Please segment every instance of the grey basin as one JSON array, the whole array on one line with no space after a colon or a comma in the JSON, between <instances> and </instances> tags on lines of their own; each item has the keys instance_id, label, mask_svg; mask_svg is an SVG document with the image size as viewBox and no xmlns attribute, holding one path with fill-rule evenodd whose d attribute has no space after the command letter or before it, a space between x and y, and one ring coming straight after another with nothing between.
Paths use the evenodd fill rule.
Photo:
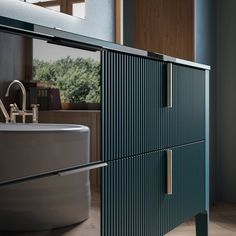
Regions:
<instances>
[{"instance_id":1,"label":"grey basin","mask_svg":"<svg viewBox=\"0 0 236 236\"><path fill-rule=\"evenodd\" d=\"M89 161L89 128L81 125L53 124L9 124L9 125L0 123L0 148L1 152L0 161L0 182L11 179L15 179L43 173L50 171L71 167L82 164L87 164Z\"/></svg>"},{"instance_id":2,"label":"grey basin","mask_svg":"<svg viewBox=\"0 0 236 236\"><path fill-rule=\"evenodd\" d=\"M54 176L40 177L35 179L0 187L0 230L15 231L48 230L52 228L56 228L78 223L85 220L89 217L90 207L90 192L89 171L79 172L65 176L53 175ZM0 182L27 177L76 166L82 164L87 164L89 161L89 128L79 125L32 124L22 125L23 124L12 125L0 124Z\"/></svg>"}]
</instances>

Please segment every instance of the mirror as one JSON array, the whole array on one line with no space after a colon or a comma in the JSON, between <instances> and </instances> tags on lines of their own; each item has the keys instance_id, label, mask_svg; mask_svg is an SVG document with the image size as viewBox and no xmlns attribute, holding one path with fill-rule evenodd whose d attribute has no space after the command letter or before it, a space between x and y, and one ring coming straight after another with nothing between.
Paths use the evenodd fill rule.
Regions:
<instances>
[{"instance_id":1,"label":"mirror","mask_svg":"<svg viewBox=\"0 0 236 236\"><path fill-rule=\"evenodd\" d=\"M78 18L85 19L86 17L86 0L19 0L21 1L32 4L42 7L59 12L71 15L75 17L80 17Z\"/></svg>"},{"instance_id":2,"label":"mirror","mask_svg":"<svg viewBox=\"0 0 236 236\"><path fill-rule=\"evenodd\" d=\"M90 128L90 154L85 158L79 155L63 158L59 167L53 162L52 170L54 175L40 177L6 186L0 188L0 235L9 236L37 236L41 235L56 236L69 235L86 236L101 236L101 227L102 207L101 203L102 185L101 169L96 163L101 163L101 110L94 110L94 106L90 111L82 110L82 106L97 102L100 103L101 96L100 91L101 78L100 67L101 53L97 51L88 51L63 45L52 44L43 38L32 38L28 36L17 35L0 30L0 43L5 46L0 47L0 62L4 61L4 68L0 72L2 80L0 86L1 98L5 95L6 88L13 79L21 80L25 84L27 96L28 107L33 101L40 104L40 123L83 124ZM25 165L28 169L21 169L18 177L33 176L41 172L46 174L46 169L42 168L42 157L39 165L34 165L36 169L31 165ZM17 179L10 173L19 173L11 169L1 162L4 158L0 158L0 182L3 181L3 167L9 173L8 180ZM21 96L16 89L7 104L15 101L20 102ZM56 110L60 99L70 110L64 111ZM76 165L78 172L66 172L62 173L60 169L67 169ZM64 142L78 145L74 135L73 138ZM5 133L0 131L0 147L7 146L2 143L2 138ZM70 109L80 102L77 112ZM60 145L65 139L65 134L61 134ZM89 169L81 167L86 165L96 167ZM47 149L45 168L49 163L47 159L48 150ZM31 137L33 143L38 143L35 137ZM60 89L60 96L55 92ZM10 168L12 162L8 161Z\"/></svg>"}]
</instances>

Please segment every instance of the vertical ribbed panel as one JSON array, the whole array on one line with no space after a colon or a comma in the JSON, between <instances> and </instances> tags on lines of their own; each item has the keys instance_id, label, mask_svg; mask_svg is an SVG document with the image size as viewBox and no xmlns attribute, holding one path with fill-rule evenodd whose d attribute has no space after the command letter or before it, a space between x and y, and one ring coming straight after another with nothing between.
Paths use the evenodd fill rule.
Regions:
<instances>
[{"instance_id":1,"label":"vertical ribbed panel","mask_svg":"<svg viewBox=\"0 0 236 236\"><path fill-rule=\"evenodd\" d=\"M173 94L173 108L169 110L169 125L170 129L169 136L171 140L169 140L168 146L177 145L199 141L205 139L205 77L204 72L205 71L189 67L178 65L173 65L173 85L174 89Z\"/></svg>"},{"instance_id":2,"label":"vertical ribbed panel","mask_svg":"<svg viewBox=\"0 0 236 236\"><path fill-rule=\"evenodd\" d=\"M109 51L102 52L103 104L103 126L102 130L103 134L103 157L105 161L113 160L158 150L168 147L199 141L204 139L205 132L204 119L205 110L204 102L205 98L204 91L204 71L197 69L176 65L173 65L173 108L169 109L166 106L167 93L166 74L166 63L150 59Z\"/></svg>"},{"instance_id":3,"label":"vertical ribbed panel","mask_svg":"<svg viewBox=\"0 0 236 236\"><path fill-rule=\"evenodd\" d=\"M164 151L155 152L134 157L109 162L109 166L103 170L103 187L102 236L160 236L165 234L179 224L200 212L204 211L204 141L199 143L188 145L173 149L173 195L166 195L165 192L167 173L166 172L166 155Z\"/></svg>"}]
</instances>

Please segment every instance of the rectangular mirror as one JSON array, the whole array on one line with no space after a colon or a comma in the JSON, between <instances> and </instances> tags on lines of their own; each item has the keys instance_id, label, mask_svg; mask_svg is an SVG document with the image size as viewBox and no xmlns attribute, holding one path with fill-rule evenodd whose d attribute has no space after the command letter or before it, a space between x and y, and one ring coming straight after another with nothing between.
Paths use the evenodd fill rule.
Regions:
<instances>
[{"instance_id":1,"label":"rectangular mirror","mask_svg":"<svg viewBox=\"0 0 236 236\"><path fill-rule=\"evenodd\" d=\"M18 0L21 1L32 4L52 10L77 17L84 19L86 18L86 0Z\"/></svg>"},{"instance_id":2,"label":"rectangular mirror","mask_svg":"<svg viewBox=\"0 0 236 236\"><path fill-rule=\"evenodd\" d=\"M18 35L0 30L0 41L5 47L0 47L0 58L4 63L4 80L2 84L7 85L14 79L20 80L26 85L27 101L41 103L39 115L41 123L66 124L81 124L90 128L90 150L85 159L77 153L82 150L79 146L80 139L75 141L75 137L67 139L66 143L75 143L79 151L75 153L62 155L61 164L55 164L60 159L58 153L62 153L58 149L65 137L63 131L58 145L54 149L57 154L54 160L52 154L47 148L42 148L40 141L46 140L44 135L41 131L43 136L30 138L24 133L20 138L17 134L17 143L10 138L12 143L21 145L21 150L25 146L28 153L33 154L29 151L29 138L45 153L35 151L34 156L41 164L36 163L34 158L28 158L23 154L27 161L27 165L17 165L16 159L22 163L25 163L19 156L9 154L8 149L6 154L3 150L4 142L9 143L3 131L0 136L2 156L7 156L8 163L3 165L4 158L0 159L0 235L9 236L64 236L68 235L81 236L101 236L101 216L102 212L101 199L102 193L101 168L105 166L101 164L101 110L62 110L48 110L48 99L56 100L60 99L65 106L70 108L82 102L82 104L101 103L101 53L97 51L89 51L49 42L44 38L34 38L27 36ZM4 99L4 104L8 104L20 99L18 90L12 90L8 103ZM31 177L29 179L2 186L1 182L14 180ZM46 135L46 139L53 143L58 143L54 137L50 138ZM50 92L59 90L61 96L54 95ZM26 143L24 137L27 137L27 146L22 145ZM9 157L17 158L12 162ZM51 159L52 167L48 166ZM10 148L14 150L19 148Z\"/></svg>"}]
</instances>

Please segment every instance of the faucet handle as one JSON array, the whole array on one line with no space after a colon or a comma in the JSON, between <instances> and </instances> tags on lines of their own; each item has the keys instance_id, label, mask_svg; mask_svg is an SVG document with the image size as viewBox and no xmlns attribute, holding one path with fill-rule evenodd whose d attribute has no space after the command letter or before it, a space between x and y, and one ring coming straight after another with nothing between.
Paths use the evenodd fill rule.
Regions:
<instances>
[{"instance_id":1,"label":"faucet handle","mask_svg":"<svg viewBox=\"0 0 236 236\"><path fill-rule=\"evenodd\" d=\"M37 104L31 104L32 111L33 115L32 122L34 123L38 123L38 107L41 105Z\"/></svg>"},{"instance_id":2,"label":"faucet handle","mask_svg":"<svg viewBox=\"0 0 236 236\"><path fill-rule=\"evenodd\" d=\"M18 111L18 106L17 108L16 104L10 104L10 117L11 123L16 123L16 117L14 113L14 112Z\"/></svg>"},{"instance_id":3,"label":"faucet handle","mask_svg":"<svg viewBox=\"0 0 236 236\"><path fill-rule=\"evenodd\" d=\"M31 104L31 108L35 108L36 107L37 108L41 105L39 104Z\"/></svg>"},{"instance_id":4,"label":"faucet handle","mask_svg":"<svg viewBox=\"0 0 236 236\"><path fill-rule=\"evenodd\" d=\"M16 103L12 103L14 104L10 104L10 111L13 112L19 112L19 109Z\"/></svg>"},{"instance_id":5,"label":"faucet handle","mask_svg":"<svg viewBox=\"0 0 236 236\"><path fill-rule=\"evenodd\" d=\"M10 104L10 106L13 105L13 106L17 112L18 110L19 112L19 109L16 103L12 104Z\"/></svg>"}]
</instances>

